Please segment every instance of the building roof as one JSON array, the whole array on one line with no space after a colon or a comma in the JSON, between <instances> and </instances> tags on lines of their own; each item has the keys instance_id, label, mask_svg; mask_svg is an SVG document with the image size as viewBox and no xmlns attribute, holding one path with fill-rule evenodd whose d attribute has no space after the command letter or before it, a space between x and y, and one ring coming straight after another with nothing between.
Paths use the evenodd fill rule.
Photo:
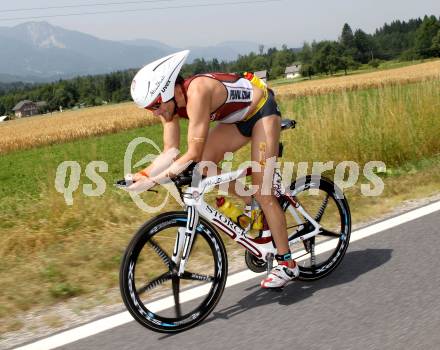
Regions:
<instances>
[{"instance_id":1,"label":"building roof","mask_svg":"<svg viewBox=\"0 0 440 350\"><path fill-rule=\"evenodd\" d=\"M254 76L255 75L259 78L266 78L267 76L267 70L261 70L263 71L258 71L254 72Z\"/></svg>"},{"instance_id":2,"label":"building roof","mask_svg":"<svg viewBox=\"0 0 440 350\"><path fill-rule=\"evenodd\" d=\"M301 68L301 65L300 64L296 64L285 68L285 74L294 73L299 73Z\"/></svg>"},{"instance_id":3,"label":"building roof","mask_svg":"<svg viewBox=\"0 0 440 350\"><path fill-rule=\"evenodd\" d=\"M14 108L13 107L13 111L16 111L21 109L25 104L29 103L33 103L32 101L28 100L23 100L19 102L18 102Z\"/></svg>"},{"instance_id":4,"label":"building roof","mask_svg":"<svg viewBox=\"0 0 440 350\"><path fill-rule=\"evenodd\" d=\"M5 120L9 117L7 116L0 116L0 122L6 121Z\"/></svg>"}]
</instances>

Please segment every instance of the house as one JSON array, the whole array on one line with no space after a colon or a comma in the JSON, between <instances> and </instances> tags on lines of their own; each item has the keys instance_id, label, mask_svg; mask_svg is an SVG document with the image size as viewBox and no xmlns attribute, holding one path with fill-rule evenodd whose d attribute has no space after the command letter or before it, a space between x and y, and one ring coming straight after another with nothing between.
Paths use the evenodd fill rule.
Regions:
<instances>
[{"instance_id":1,"label":"house","mask_svg":"<svg viewBox=\"0 0 440 350\"><path fill-rule=\"evenodd\" d=\"M254 72L254 75L261 79L263 82L267 83L267 70L262 70L264 71L258 71Z\"/></svg>"},{"instance_id":2,"label":"house","mask_svg":"<svg viewBox=\"0 0 440 350\"><path fill-rule=\"evenodd\" d=\"M32 101L28 100L23 100L18 103L17 104L13 109L15 116L19 118L24 117L32 116L38 114L38 107L36 103Z\"/></svg>"},{"instance_id":3,"label":"house","mask_svg":"<svg viewBox=\"0 0 440 350\"><path fill-rule=\"evenodd\" d=\"M43 101L35 102L28 100L21 100L13 109L16 117L19 117L17 118L32 116L38 114L43 110L45 110L47 106L47 102Z\"/></svg>"},{"instance_id":4,"label":"house","mask_svg":"<svg viewBox=\"0 0 440 350\"><path fill-rule=\"evenodd\" d=\"M285 78L287 79L291 79L296 78L301 76L300 72L301 70L301 65L299 64L295 64L293 65L285 68Z\"/></svg>"}]
</instances>

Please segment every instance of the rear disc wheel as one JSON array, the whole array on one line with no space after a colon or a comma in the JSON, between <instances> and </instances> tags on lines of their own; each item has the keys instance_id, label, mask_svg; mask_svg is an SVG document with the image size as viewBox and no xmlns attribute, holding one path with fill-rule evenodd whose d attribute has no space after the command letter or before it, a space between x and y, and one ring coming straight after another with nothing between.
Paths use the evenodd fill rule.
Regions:
<instances>
[{"instance_id":1,"label":"rear disc wheel","mask_svg":"<svg viewBox=\"0 0 440 350\"><path fill-rule=\"evenodd\" d=\"M348 203L342 191L330 180L323 177L308 176L298 180L290 186L291 194L283 197L281 205L286 213L287 228L289 235L289 241L313 231L313 225L295 209L296 203L300 204L311 217L321 225L320 233L309 239L290 245L293 257L297 262L300 271L299 280L316 280L329 274L340 264L348 247L351 231L351 217Z\"/></svg>"}]
</instances>

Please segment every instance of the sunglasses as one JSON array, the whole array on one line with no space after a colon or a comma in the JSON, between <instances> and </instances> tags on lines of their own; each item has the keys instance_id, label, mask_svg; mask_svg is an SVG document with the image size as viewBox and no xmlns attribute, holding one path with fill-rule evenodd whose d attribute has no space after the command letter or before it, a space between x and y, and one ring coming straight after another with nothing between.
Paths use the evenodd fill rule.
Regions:
<instances>
[{"instance_id":1,"label":"sunglasses","mask_svg":"<svg viewBox=\"0 0 440 350\"><path fill-rule=\"evenodd\" d=\"M151 104L144 108L151 111L153 111L159 109L161 105L162 101L161 95L159 95L156 100L151 103Z\"/></svg>"}]
</instances>

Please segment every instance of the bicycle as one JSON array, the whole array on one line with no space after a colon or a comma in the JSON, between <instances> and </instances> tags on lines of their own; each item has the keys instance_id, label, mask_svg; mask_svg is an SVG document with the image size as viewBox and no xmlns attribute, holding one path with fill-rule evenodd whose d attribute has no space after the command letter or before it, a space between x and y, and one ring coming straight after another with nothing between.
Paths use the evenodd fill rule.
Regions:
<instances>
[{"instance_id":1,"label":"bicycle","mask_svg":"<svg viewBox=\"0 0 440 350\"><path fill-rule=\"evenodd\" d=\"M246 249L245 260L248 267L255 272L271 271L276 248L271 236L260 236L253 238L242 228L204 201L204 193L218 185L251 175L251 169L238 170L216 176L202 178L195 186L191 186L194 168L191 168L173 179L187 210L163 213L145 223L137 232L126 249L120 268L120 286L122 298L129 312L140 324L154 331L165 333L176 333L192 328L204 320L213 310L221 298L227 280L228 262L225 247L216 227ZM285 188L281 184L281 174L276 169L274 177L274 192L286 215L289 245L300 270L299 280L310 281L322 278L334 270L342 261L350 240L351 218L348 203L341 190L329 179L309 175L294 182ZM149 308L147 303L159 295L152 292L159 287L160 292L171 288L174 308L158 311ZM207 295L190 302L181 303L181 293L200 283ZM281 130L295 129L295 120L281 120ZM280 156L282 156L282 144L280 144ZM263 230L268 230L266 221Z\"/></svg>"}]
</instances>

